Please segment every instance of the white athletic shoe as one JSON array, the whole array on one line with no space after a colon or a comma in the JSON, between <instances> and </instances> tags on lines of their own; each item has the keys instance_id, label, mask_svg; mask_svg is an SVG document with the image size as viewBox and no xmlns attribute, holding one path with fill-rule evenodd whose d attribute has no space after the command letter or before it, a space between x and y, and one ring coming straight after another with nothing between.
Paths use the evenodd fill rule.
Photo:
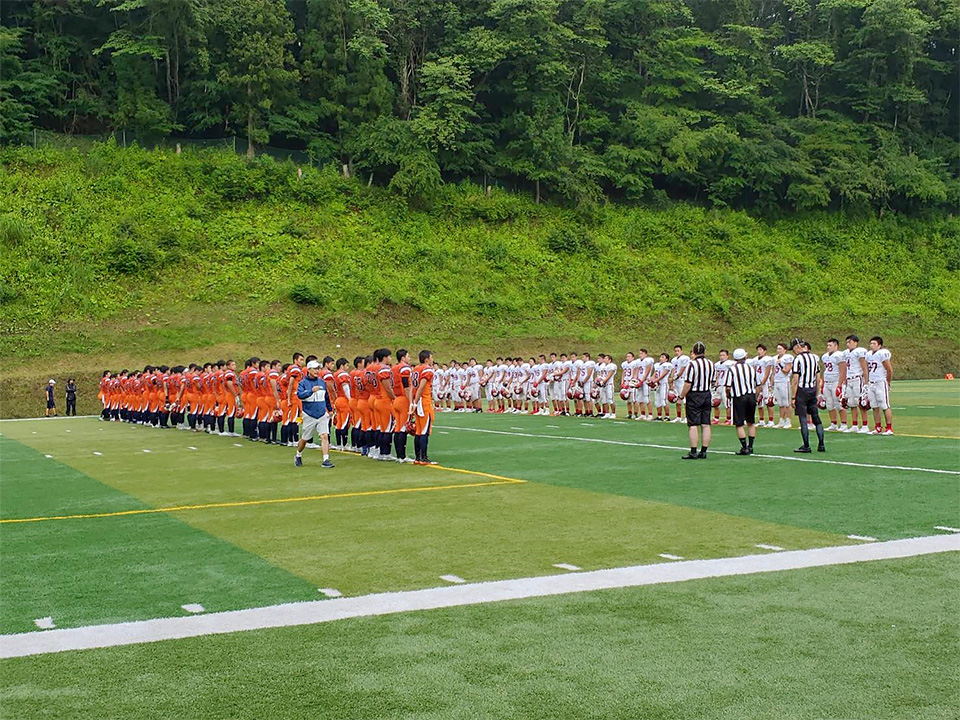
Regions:
<instances>
[{"instance_id":1,"label":"white athletic shoe","mask_svg":"<svg viewBox=\"0 0 960 720\"><path fill-rule=\"evenodd\" d=\"M871 430L869 432L870 435L878 435L882 434L882 431L875 429Z\"/></svg>"},{"instance_id":2,"label":"white athletic shoe","mask_svg":"<svg viewBox=\"0 0 960 720\"><path fill-rule=\"evenodd\" d=\"M894 431L891 429L885 429L881 434L886 436L890 436L894 435Z\"/></svg>"},{"instance_id":3,"label":"white athletic shoe","mask_svg":"<svg viewBox=\"0 0 960 720\"><path fill-rule=\"evenodd\" d=\"M838 426L836 424L832 424L825 428L825 432L834 432L838 430Z\"/></svg>"},{"instance_id":4,"label":"white athletic shoe","mask_svg":"<svg viewBox=\"0 0 960 720\"><path fill-rule=\"evenodd\" d=\"M870 434L870 431L866 425L862 426L861 426L858 432L860 434Z\"/></svg>"},{"instance_id":5,"label":"white athletic shoe","mask_svg":"<svg viewBox=\"0 0 960 720\"><path fill-rule=\"evenodd\" d=\"M849 434L852 433L857 433L858 431L856 426L849 426L851 427L846 427L841 429L841 432Z\"/></svg>"},{"instance_id":6,"label":"white athletic shoe","mask_svg":"<svg viewBox=\"0 0 960 720\"><path fill-rule=\"evenodd\" d=\"M393 462L397 460L393 456L388 454L389 455L379 455L376 459L380 461L384 461Z\"/></svg>"},{"instance_id":7,"label":"white athletic shoe","mask_svg":"<svg viewBox=\"0 0 960 720\"><path fill-rule=\"evenodd\" d=\"M784 425L783 424L783 429L788 429L788 430L792 428L791 421L789 420L788 419Z\"/></svg>"}]
</instances>

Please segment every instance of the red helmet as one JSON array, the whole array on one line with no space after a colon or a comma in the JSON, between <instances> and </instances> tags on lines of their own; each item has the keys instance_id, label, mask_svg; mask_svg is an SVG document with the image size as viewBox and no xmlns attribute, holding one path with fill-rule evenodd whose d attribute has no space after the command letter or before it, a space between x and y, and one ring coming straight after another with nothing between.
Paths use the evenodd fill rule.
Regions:
<instances>
[{"instance_id":1,"label":"red helmet","mask_svg":"<svg viewBox=\"0 0 960 720\"><path fill-rule=\"evenodd\" d=\"M566 395L568 399L575 399L575 388L573 387L568 387L567 392L566 390Z\"/></svg>"},{"instance_id":2,"label":"red helmet","mask_svg":"<svg viewBox=\"0 0 960 720\"><path fill-rule=\"evenodd\" d=\"M523 394L523 389L522 385L518 384L514 387L513 391L515 395L520 396Z\"/></svg>"},{"instance_id":3,"label":"red helmet","mask_svg":"<svg viewBox=\"0 0 960 720\"><path fill-rule=\"evenodd\" d=\"M717 397L716 397L712 399L712 406L715 407L719 407L721 404L721 398Z\"/></svg>"},{"instance_id":4,"label":"red helmet","mask_svg":"<svg viewBox=\"0 0 960 720\"><path fill-rule=\"evenodd\" d=\"M825 397L821 395L818 398L817 402L818 408L822 409L826 409L827 406Z\"/></svg>"},{"instance_id":5,"label":"red helmet","mask_svg":"<svg viewBox=\"0 0 960 720\"><path fill-rule=\"evenodd\" d=\"M621 399L626 400L624 401L629 400L630 396L630 391L628 388L624 387L620 389L620 395Z\"/></svg>"},{"instance_id":6,"label":"red helmet","mask_svg":"<svg viewBox=\"0 0 960 720\"><path fill-rule=\"evenodd\" d=\"M674 391L670 390L667 394L667 398L669 402L674 403L675 403L679 400L678 396Z\"/></svg>"},{"instance_id":7,"label":"red helmet","mask_svg":"<svg viewBox=\"0 0 960 720\"><path fill-rule=\"evenodd\" d=\"M841 399L841 404L844 409L848 408L848 404L846 396L844 395Z\"/></svg>"},{"instance_id":8,"label":"red helmet","mask_svg":"<svg viewBox=\"0 0 960 720\"><path fill-rule=\"evenodd\" d=\"M415 434L415 424L414 420L410 417L404 427L404 431L409 434Z\"/></svg>"},{"instance_id":9,"label":"red helmet","mask_svg":"<svg viewBox=\"0 0 960 720\"><path fill-rule=\"evenodd\" d=\"M865 410L871 409L871 407L868 396L864 394L860 399L860 407Z\"/></svg>"},{"instance_id":10,"label":"red helmet","mask_svg":"<svg viewBox=\"0 0 960 720\"><path fill-rule=\"evenodd\" d=\"M772 396L766 398L766 403L767 407L774 407L775 404L774 399Z\"/></svg>"},{"instance_id":11,"label":"red helmet","mask_svg":"<svg viewBox=\"0 0 960 720\"><path fill-rule=\"evenodd\" d=\"M584 392L582 387L578 386L573 388L574 398L581 401L584 397Z\"/></svg>"},{"instance_id":12,"label":"red helmet","mask_svg":"<svg viewBox=\"0 0 960 720\"><path fill-rule=\"evenodd\" d=\"M592 399L594 400L598 400L601 396L601 392L599 387L593 387L590 394Z\"/></svg>"}]
</instances>

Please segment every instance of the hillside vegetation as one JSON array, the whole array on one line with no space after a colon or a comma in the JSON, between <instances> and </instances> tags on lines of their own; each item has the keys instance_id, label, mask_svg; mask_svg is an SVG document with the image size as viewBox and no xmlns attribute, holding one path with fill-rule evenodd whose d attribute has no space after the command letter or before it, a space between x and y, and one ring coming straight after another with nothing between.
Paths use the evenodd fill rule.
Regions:
<instances>
[{"instance_id":1,"label":"hillside vegetation","mask_svg":"<svg viewBox=\"0 0 960 720\"><path fill-rule=\"evenodd\" d=\"M900 376L938 376L957 369L960 316L960 220L954 217L852 216L826 212L763 220L735 210L710 210L684 203L650 207L603 206L587 211L535 203L524 196L462 184L443 186L430 202L414 207L386 190L344 178L334 170L306 168L298 181L295 166L263 157L251 161L223 152L183 153L122 149L106 144L87 152L3 148L0 181L0 355L4 363L3 413L18 405L12 381L32 386L51 372L93 372L101 366L199 360L215 353L272 352L285 355L292 346L323 351L340 342L344 354L366 350L375 343L427 344L456 352L528 351L571 342L616 353L643 343L655 351L700 337L729 344L776 340L795 330L808 332L818 347L826 333L884 334L900 360Z\"/></svg>"}]
</instances>

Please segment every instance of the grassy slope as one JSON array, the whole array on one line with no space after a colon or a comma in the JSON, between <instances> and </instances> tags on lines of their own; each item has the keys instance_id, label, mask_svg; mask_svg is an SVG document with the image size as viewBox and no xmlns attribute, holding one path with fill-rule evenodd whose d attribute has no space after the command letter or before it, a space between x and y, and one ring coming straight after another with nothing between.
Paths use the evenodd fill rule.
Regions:
<instances>
[{"instance_id":1,"label":"grassy slope","mask_svg":"<svg viewBox=\"0 0 960 720\"><path fill-rule=\"evenodd\" d=\"M957 557L946 555L583 594L347 621L306 627L270 630L4 661L2 677L3 706L14 717L263 718L550 718L834 718L883 720L955 718L958 699L955 672L958 662Z\"/></svg>"},{"instance_id":2,"label":"grassy slope","mask_svg":"<svg viewBox=\"0 0 960 720\"><path fill-rule=\"evenodd\" d=\"M309 170L296 182L293 167L265 159L251 165L227 153L175 154L100 147L89 153L3 149L0 194L0 356L5 370L0 389L2 415L33 414L40 382L51 374L78 374L86 387L100 367L212 359L221 355L271 354L284 358L292 348L351 355L379 344L425 346L456 354L524 353L584 347L618 353L641 344L657 350L702 337L712 344L772 343L798 330L819 342L828 334L881 332L895 352L900 376L931 377L959 369L960 285L955 258L960 250L960 223L955 218L860 220L827 213L766 222L735 211L709 211L682 204L660 209L611 206L589 213L537 205L498 190L489 199L474 187L448 187L425 208L407 208L378 188L367 188L327 171Z\"/></svg>"}]
</instances>

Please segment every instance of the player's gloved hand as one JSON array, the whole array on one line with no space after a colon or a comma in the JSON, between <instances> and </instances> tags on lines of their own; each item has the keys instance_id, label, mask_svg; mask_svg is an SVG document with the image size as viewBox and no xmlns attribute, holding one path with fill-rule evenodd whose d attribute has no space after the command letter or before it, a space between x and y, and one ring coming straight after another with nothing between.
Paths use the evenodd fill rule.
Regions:
<instances>
[{"instance_id":1,"label":"player's gloved hand","mask_svg":"<svg viewBox=\"0 0 960 720\"><path fill-rule=\"evenodd\" d=\"M836 389L835 394L838 398L842 397L843 393L843 390L839 385Z\"/></svg>"}]
</instances>

